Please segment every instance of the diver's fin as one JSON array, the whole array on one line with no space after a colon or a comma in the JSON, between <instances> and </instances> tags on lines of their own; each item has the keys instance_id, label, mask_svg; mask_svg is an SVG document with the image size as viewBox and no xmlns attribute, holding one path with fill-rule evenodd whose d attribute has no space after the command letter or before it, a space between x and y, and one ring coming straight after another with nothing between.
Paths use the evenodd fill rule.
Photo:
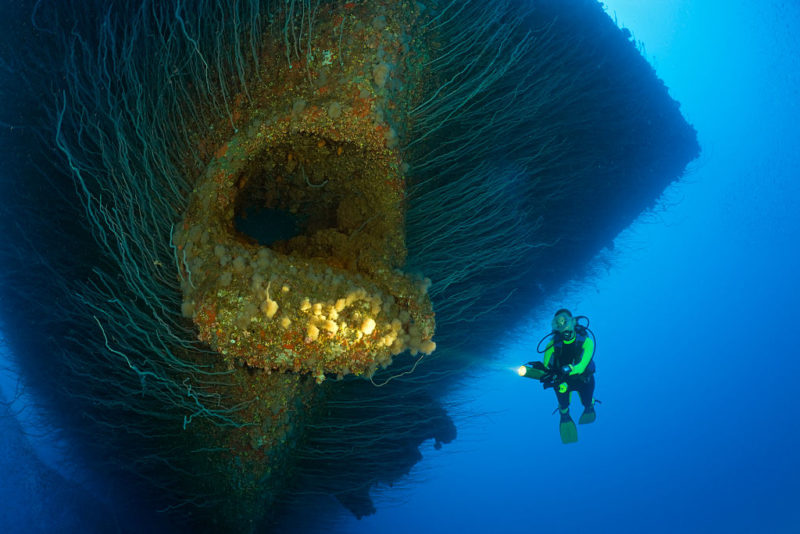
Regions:
<instances>
[{"instance_id":1,"label":"diver's fin","mask_svg":"<svg viewBox=\"0 0 800 534\"><path fill-rule=\"evenodd\" d=\"M561 421L559 426L559 430L562 443L565 444L577 442L578 438L577 433L577 428L574 422L567 412L566 413L561 414Z\"/></svg>"},{"instance_id":2,"label":"diver's fin","mask_svg":"<svg viewBox=\"0 0 800 534\"><path fill-rule=\"evenodd\" d=\"M594 404L584 408L584 411L580 417L578 424L588 424L594 422L596 419L596 413L594 408Z\"/></svg>"}]
</instances>

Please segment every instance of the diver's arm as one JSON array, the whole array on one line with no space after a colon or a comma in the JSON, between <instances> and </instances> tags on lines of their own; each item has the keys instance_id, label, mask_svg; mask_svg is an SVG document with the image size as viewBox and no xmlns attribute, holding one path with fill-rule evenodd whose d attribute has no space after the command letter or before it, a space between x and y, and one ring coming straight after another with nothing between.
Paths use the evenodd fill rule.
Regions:
<instances>
[{"instance_id":1,"label":"diver's arm","mask_svg":"<svg viewBox=\"0 0 800 534\"><path fill-rule=\"evenodd\" d=\"M543 363L545 367L549 369L550 365L549 364L553 354L554 350L553 342L551 340L547 346L543 358Z\"/></svg>"},{"instance_id":2,"label":"diver's arm","mask_svg":"<svg viewBox=\"0 0 800 534\"><path fill-rule=\"evenodd\" d=\"M594 352L594 342L591 337L587 337L584 341L582 348L583 352L580 361L575 365L571 367L570 375L577 375L583 373L591 360Z\"/></svg>"}]
</instances>

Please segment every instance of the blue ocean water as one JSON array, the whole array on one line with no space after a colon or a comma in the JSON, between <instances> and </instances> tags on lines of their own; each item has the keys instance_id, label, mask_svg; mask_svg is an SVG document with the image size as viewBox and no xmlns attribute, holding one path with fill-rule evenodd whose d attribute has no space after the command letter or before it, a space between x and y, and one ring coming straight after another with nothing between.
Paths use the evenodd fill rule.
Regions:
<instances>
[{"instance_id":1,"label":"blue ocean water","mask_svg":"<svg viewBox=\"0 0 800 534\"><path fill-rule=\"evenodd\" d=\"M800 520L791 508L800 496L799 424L793 420L799 352L793 341L800 266L798 204L800 61L796 28L800 27L800 6L790 1L617 0L605 2L610 14L631 31L699 134L703 154L680 184L669 189L660 208L642 218L617 239L612 259L598 259L598 277L565 289L547 309L519 309L526 328L498 334L498 352L493 364L479 370L450 400L459 430L459 439L437 451L430 442L421 448L424 455L403 485L374 491L378 513L360 520L344 517L333 531L342 533L449 532L695 533L800 532ZM535 344L548 331L550 314L561 305L588 316L598 339L596 397L601 400L596 424L579 428L579 442L565 447L558 439L554 394L515 374L517 365L536 358ZM32 512L52 515L66 500L47 508L21 499L20 479L7 470L2 487L4 521L16 517L22 533ZM6 470L30 459L16 447L6 455Z\"/></svg>"}]
</instances>

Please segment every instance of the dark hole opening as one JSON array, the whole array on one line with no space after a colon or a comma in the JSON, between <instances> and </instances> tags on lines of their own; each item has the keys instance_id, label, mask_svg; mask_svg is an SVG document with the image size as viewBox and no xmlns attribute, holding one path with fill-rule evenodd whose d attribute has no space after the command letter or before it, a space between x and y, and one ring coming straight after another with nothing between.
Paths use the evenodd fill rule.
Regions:
<instances>
[{"instance_id":1,"label":"dark hole opening","mask_svg":"<svg viewBox=\"0 0 800 534\"><path fill-rule=\"evenodd\" d=\"M326 144L311 136L297 136L291 145L279 145L270 147L257 157L242 173L239 178L237 195L234 207L234 229L243 240L287 251L304 242L296 239L302 236L310 238L320 231L339 228L340 224L337 214L340 204L348 194L346 177L353 172L347 168L347 158L337 155L337 147Z\"/></svg>"},{"instance_id":2,"label":"dark hole opening","mask_svg":"<svg viewBox=\"0 0 800 534\"><path fill-rule=\"evenodd\" d=\"M244 207L241 211L237 210L234 220L234 226L236 231L254 240L261 246L272 246L275 242L286 241L296 236L304 234L308 216L295 214L283 210L253 205Z\"/></svg>"}]
</instances>

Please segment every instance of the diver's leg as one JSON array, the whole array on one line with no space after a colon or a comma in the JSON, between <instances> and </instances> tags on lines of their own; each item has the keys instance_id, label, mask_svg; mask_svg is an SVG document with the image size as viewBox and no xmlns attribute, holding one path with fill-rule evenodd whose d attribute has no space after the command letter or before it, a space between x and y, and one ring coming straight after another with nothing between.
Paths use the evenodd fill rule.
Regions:
<instances>
[{"instance_id":1,"label":"diver's leg","mask_svg":"<svg viewBox=\"0 0 800 534\"><path fill-rule=\"evenodd\" d=\"M569 389L565 392L560 392L557 386L554 390L557 398L559 410L562 414L569 412L570 396L571 391Z\"/></svg>"},{"instance_id":2,"label":"diver's leg","mask_svg":"<svg viewBox=\"0 0 800 534\"><path fill-rule=\"evenodd\" d=\"M595 379L593 374L588 376L586 380L579 387L575 388L578 392L580 397L581 402L585 408L586 407L593 406L594 402L593 398L593 394L595 387Z\"/></svg>"},{"instance_id":3,"label":"diver's leg","mask_svg":"<svg viewBox=\"0 0 800 534\"><path fill-rule=\"evenodd\" d=\"M577 442L577 430L574 422L569 413L569 401L571 390L569 389L563 393L557 389L555 390L558 401L560 415L559 432L563 444Z\"/></svg>"},{"instance_id":4,"label":"diver's leg","mask_svg":"<svg viewBox=\"0 0 800 534\"><path fill-rule=\"evenodd\" d=\"M594 376L592 373L581 386L577 390L579 394L581 402L584 407L584 411L579 420L579 424L587 424L593 422L596 418L596 413L594 407L593 393L595 388L595 381Z\"/></svg>"}]
</instances>

